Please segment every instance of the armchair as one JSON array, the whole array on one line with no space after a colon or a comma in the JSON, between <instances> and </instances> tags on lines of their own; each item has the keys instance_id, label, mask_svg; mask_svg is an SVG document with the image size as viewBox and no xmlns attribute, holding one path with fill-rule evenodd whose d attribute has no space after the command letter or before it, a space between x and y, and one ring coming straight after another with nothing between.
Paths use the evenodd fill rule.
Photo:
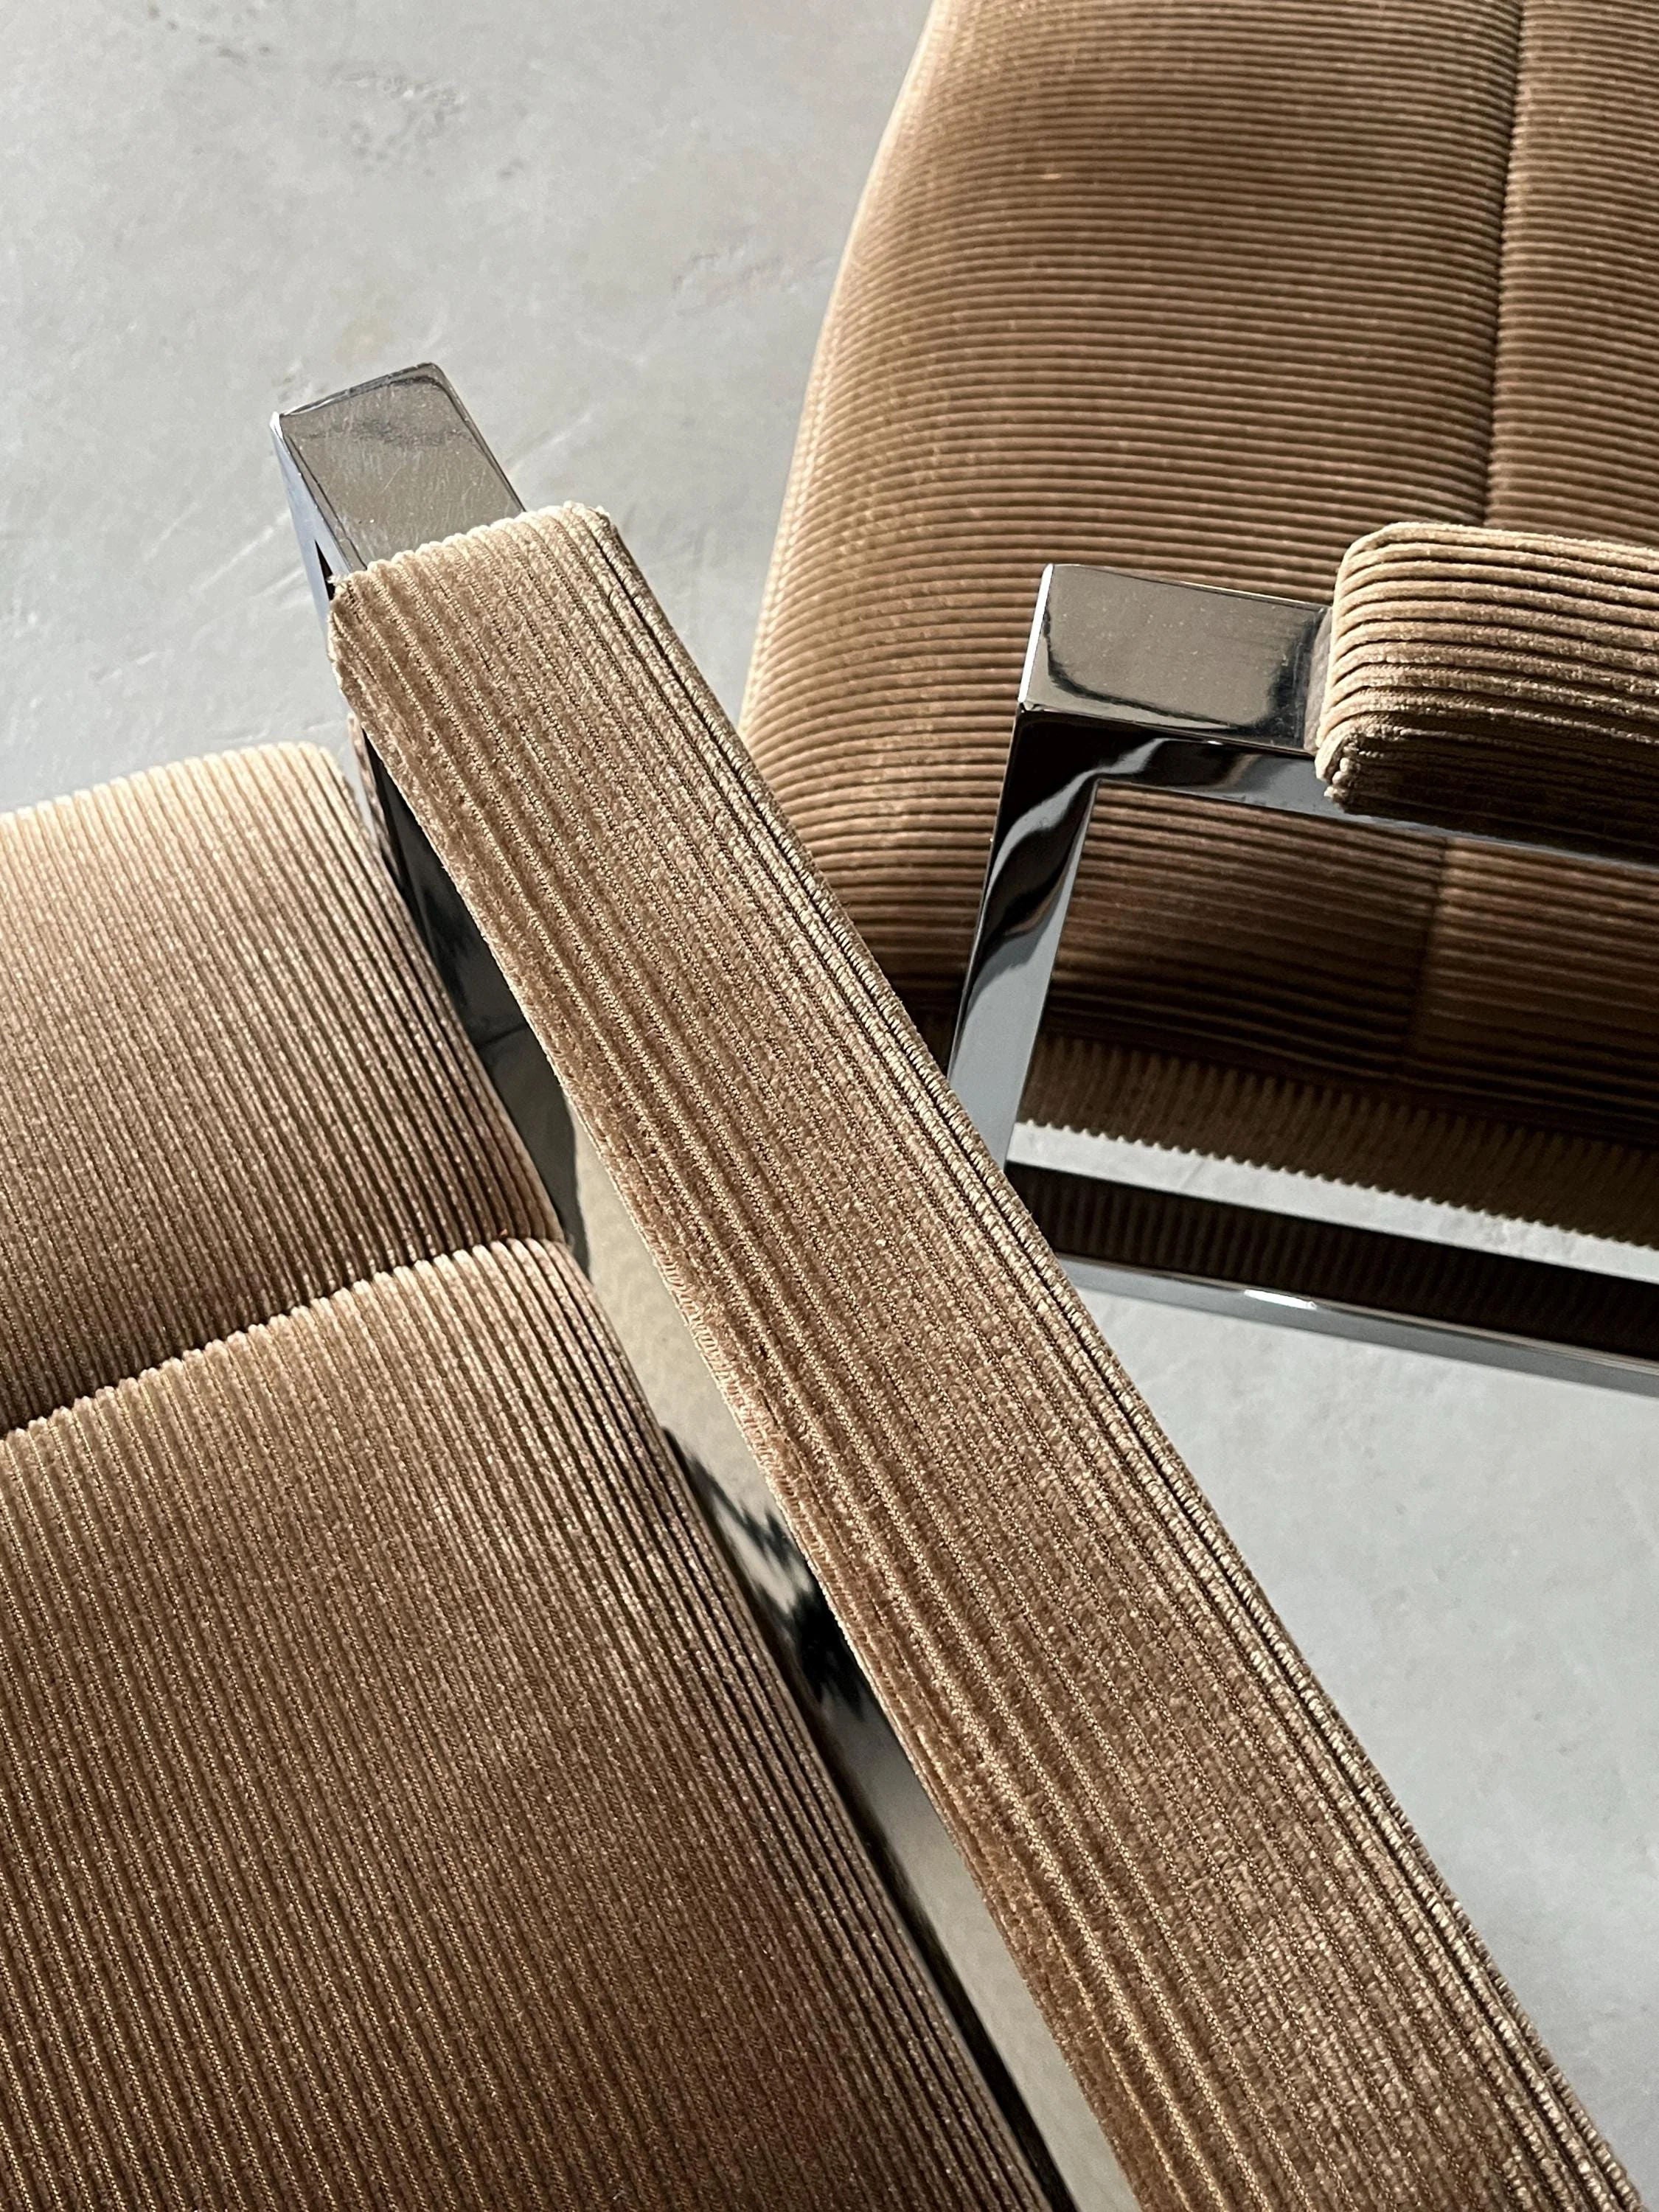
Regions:
<instances>
[{"instance_id":1,"label":"armchair","mask_svg":"<svg viewBox=\"0 0 1659 2212\"><path fill-rule=\"evenodd\" d=\"M1573 853L1620 867L1659 860L1650 813L1659 711L1659 556L1646 550L1447 526L1397 524L1357 542L1341 562L1333 607L1067 566L1047 570L1038 597L982 898L948 1065L950 1079L998 1158L1007 1160L1097 790L1103 785L1322 822L1461 834L1516 853ZM1650 1392L1659 1389L1659 1293L1651 1285L1542 1262L1462 1250L1435 1256L1412 1239L1328 1224L1295 1223L1188 1197L1139 1194L1029 1169L1017 1179L1085 1284Z\"/></svg>"},{"instance_id":2,"label":"armchair","mask_svg":"<svg viewBox=\"0 0 1659 2212\"><path fill-rule=\"evenodd\" d=\"M1651 726L1650 556L1659 529L1659 421L1650 367L1659 328L1659 216L1649 191L1659 23L1650 9L1565 0L1379 9L1318 0L1192 6L1173 0L938 0L865 193L813 368L741 722L759 766L941 1059L948 1054L976 927L985 956L1002 922L981 900L1035 595L1051 563L1097 650L1084 568L1299 603L1304 621L1340 594L1344 634L1323 738L1286 712L1220 783L1103 775L1035 1035L969 997L955 1065L995 1146L1023 1115L1010 1171L1059 1248L1127 1288L1637 1384L1659 1342L1652 1291L1639 1283L1164 1192L1099 1173L1093 1137L1206 1155L1645 1244L1659 1240L1659 877L1589 856L1651 854L1644 734ZM1498 600L1530 610L1502 642L1512 678L1424 687L1426 644L1376 607L1429 589L1475 653ZM1170 616L1173 640L1204 635L1224 603L1197 599ZM1484 547L1497 560L1469 628L1471 565ZM1345 812L1298 757L1311 735ZM1430 816L1451 835L1401 836L1401 815ZM1027 690L1031 723L1056 707Z\"/></svg>"},{"instance_id":3,"label":"armchair","mask_svg":"<svg viewBox=\"0 0 1659 2212\"><path fill-rule=\"evenodd\" d=\"M1564 2094L1380 1784L1316 1687L1180 1463L1110 1357L832 897L825 894L605 518L569 508L503 521L372 564L335 567L331 645L352 713L521 1004L926 1790L961 1853L1061 2056L1143 2204L1322 2199L1461 2204L1486 2189L1522 2203L1627 2188ZM314 480L295 501L307 527L339 548L338 516ZM395 432L396 379L359 417ZM308 438L304 416L278 425L290 459ZM997 2015L968 2025L1006 2063Z\"/></svg>"},{"instance_id":4,"label":"armchair","mask_svg":"<svg viewBox=\"0 0 1659 2212\"><path fill-rule=\"evenodd\" d=\"M98 1300L61 1362L31 1359L0 1452L1 2190L17 2205L555 2205L1002 2208L1317 2204L1633 2212L1638 2200L1376 1771L1322 1691L792 833L605 519L577 507L522 516L441 376L422 370L296 413L278 434L403 899L319 755L276 747L82 796L0 824L0 880L30 941L7 999L6 1187L30 1187ZM54 1250L18 1218L0 1248L9 1328L51 1291ZM592 1257L580 1267L531 1165L547 1133L564 1133L568 1193ZM111 1042L52 1114L58 1054ZM441 535L469 498L507 510Z\"/></svg>"}]
</instances>

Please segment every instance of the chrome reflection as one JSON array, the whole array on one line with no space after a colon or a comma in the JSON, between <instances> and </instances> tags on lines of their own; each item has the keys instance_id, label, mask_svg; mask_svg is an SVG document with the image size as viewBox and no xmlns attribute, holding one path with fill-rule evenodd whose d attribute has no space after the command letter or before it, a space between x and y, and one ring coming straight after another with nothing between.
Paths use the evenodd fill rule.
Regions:
<instances>
[{"instance_id":1,"label":"chrome reflection","mask_svg":"<svg viewBox=\"0 0 1659 2212\"><path fill-rule=\"evenodd\" d=\"M1097 793L1102 783L1324 820L1330 827L1444 840L1434 826L1339 811L1317 775L1311 750L1328 664L1330 610L1313 603L1178 583L1098 568L1060 564L1045 571L1036 602L972 949L961 994L948 1077L996 1159L1007 1164ZM1271 1284L1200 1281L1146 1267L1111 1271L1118 1293L1261 1318L1499 1365L1648 1392L1659 1375L1659 1340L1650 1360L1584 1334L1568 1340L1518 1337L1478 1314L1456 1321L1313 1301L1313 1308ZM1540 1311L1550 1311L1553 1270L1540 1261L1515 1260L1513 1269L1534 1279ZM1574 859L1628 867L1629 855L1574 845ZM1548 842L1459 834L1460 841L1553 850ZM1077 1255L1077 1279L1106 1288L1091 1263Z\"/></svg>"},{"instance_id":2,"label":"chrome reflection","mask_svg":"<svg viewBox=\"0 0 1659 2212\"><path fill-rule=\"evenodd\" d=\"M1334 817L1304 745L1320 701L1328 650L1329 609L1300 601L1196 587L1097 568L1059 564L1046 569L1036 604L1004 782L949 1066L950 1079L995 1158L1006 1161L1097 788L1103 781Z\"/></svg>"},{"instance_id":3,"label":"chrome reflection","mask_svg":"<svg viewBox=\"0 0 1659 2212\"><path fill-rule=\"evenodd\" d=\"M403 550L522 513L521 504L441 368L423 363L272 417L272 438L306 574L324 625L336 578ZM353 741L368 811L383 851L469 1037L527 1149L578 1261L586 1264L586 1244L575 1185L573 1124L563 1092L474 921L367 737L353 726Z\"/></svg>"}]
</instances>

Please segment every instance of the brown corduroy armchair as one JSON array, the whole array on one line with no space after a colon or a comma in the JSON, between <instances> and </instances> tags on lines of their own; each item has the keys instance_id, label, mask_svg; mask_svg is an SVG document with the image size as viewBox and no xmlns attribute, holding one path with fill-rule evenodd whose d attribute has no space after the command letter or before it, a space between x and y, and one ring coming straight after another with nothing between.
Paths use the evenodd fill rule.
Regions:
<instances>
[{"instance_id":1,"label":"brown corduroy armchair","mask_svg":"<svg viewBox=\"0 0 1659 2212\"><path fill-rule=\"evenodd\" d=\"M18 1344L0 1467L5 1729L0 1735L0 2191L21 2204L1110 2205L1176 2206L1633 2207L1633 2195L1410 1830L1097 1333L601 516L514 516L361 567L378 483L441 518L471 499L512 501L458 407L426 371L287 420L294 491L407 908L325 762L282 748L173 769L14 817L0 829L0 876L26 960L7 999L5 1323ZM842 1736L824 1726L826 1676L874 1692L864 1753L920 1782L1076 2100L1066 2140L1045 2130L1016 2078L1030 2057L998 2041L927 1934ZM544 1142L524 1053L508 1054L515 1133L459 1025L507 994L566 1092L593 1282L576 1265L521 1138ZM669 1441L640 1380L682 1326L696 1354L677 1375L762 1483L744 1518L721 1474ZM634 1306L613 1255L630 1237L643 1268ZM594 1297L608 1273L630 1361ZM452 1007L410 915L460 994Z\"/></svg>"},{"instance_id":2,"label":"brown corduroy armchair","mask_svg":"<svg viewBox=\"0 0 1659 2212\"><path fill-rule=\"evenodd\" d=\"M1644 0L1418 0L1378 7L1343 0L937 0L861 205L822 339L805 412L741 726L781 804L943 1060L979 920L1006 959L1001 1008L957 1043L963 1094L1001 1154L1021 1096L1030 1123L1217 1155L1649 1244L1659 1237L1659 875L1605 860L1653 860L1659 690L1659 203L1651 188L1659 15ZM1092 612L1078 598L1081 568L1205 587L1167 630L1162 707L1203 734L1179 672L1205 621L1228 652L1227 589L1335 607L1329 690L1280 701L1269 742L1300 752L1299 705L1330 797L1300 762L1273 794L1261 758L1115 759L1069 894L1056 860L1035 886L1004 841L980 906L1034 604L1047 563L1073 579L1071 647L1139 608L1097 577ZM1659 1316L1648 1291L1212 1205L1048 1170L1025 1159L1015 1181L1061 1249L1135 1268L1252 1283L1654 1364ZM1027 766L1059 740L1052 693L1021 715ZM1047 930L1023 1003L1005 971ZM1042 802L1087 821L1056 769ZM1102 674L1089 710L1099 720L1121 702ZM1380 816L1466 835L1403 834Z\"/></svg>"}]
</instances>

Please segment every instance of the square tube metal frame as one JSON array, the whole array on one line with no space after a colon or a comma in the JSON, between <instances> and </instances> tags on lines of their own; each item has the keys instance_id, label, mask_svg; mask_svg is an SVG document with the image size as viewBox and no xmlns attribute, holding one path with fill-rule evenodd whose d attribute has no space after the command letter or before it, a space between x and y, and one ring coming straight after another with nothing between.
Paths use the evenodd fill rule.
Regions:
<instances>
[{"instance_id":1,"label":"square tube metal frame","mask_svg":"<svg viewBox=\"0 0 1659 2212\"><path fill-rule=\"evenodd\" d=\"M1098 568L1056 564L1045 571L1037 599L970 957L962 991L948 1076L994 1156L1006 1165L1097 789L1105 783L1215 804L1255 808L1422 838L1470 836L1337 809L1316 772L1310 746L1328 666L1330 609L1319 604L1159 580ZM1244 1218L1255 1211L1083 1176L1097 1217L1117 1197L1135 1214L1136 1235L1063 1258L1080 1286L1659 1395L1659 1285L1328 1222L1287 1256L1267 1225L1285 1218L1262 1208L1235 1244L1278 1249L1275 1266L1235 1276L1188 1273L1158 1261L1155 1216L1206 1208ZM1345 1281L1422 1281L1427 1249L1457 1252L1462 1262L1425 1307L1376 1304L1340 1293ZM1563 853L1614 867L1638 866L1629 855L1513 836L1473 841ZM1012 1170L1042 1219L1054 1182Z\"/></svg>"}]
</instances>

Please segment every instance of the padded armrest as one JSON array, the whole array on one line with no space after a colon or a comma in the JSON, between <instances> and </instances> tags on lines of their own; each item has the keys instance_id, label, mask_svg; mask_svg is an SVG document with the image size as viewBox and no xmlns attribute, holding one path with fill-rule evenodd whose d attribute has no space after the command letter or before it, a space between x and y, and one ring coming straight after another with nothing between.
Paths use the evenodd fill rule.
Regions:
<instances>
[{"instance_id":1,"label":"padded armrest","mask_svg":"<svg viewBox=\"0 0 1659 2212\"><path fill-rule=\"evenodd\" d=\"M1645 547L1449 525L1401 522L1358 539L1342 561L1335 588L1328 693L1316 737L1316 764L1339 805L1360 811L1486 834L1540 839L1633 858L1659 859L1659 552Z\"/></svg>"},{"instance_id":2,"label":"padded armrest","mask_svg":"<svg viewBox=\"0 0 1659 2212\"><path fill-rule=\"evenodd\" d=\"M1636 2201L1357 1744L1326 1701L1191 1479L1131 1388L854 933L819 882L606 520L572 507L494 526L345 578L334 604L331 642L344 690L463 894L593 1137L1147 2211L1181 2206L1629 2206Z\"/></svg>"}]
</instances>

